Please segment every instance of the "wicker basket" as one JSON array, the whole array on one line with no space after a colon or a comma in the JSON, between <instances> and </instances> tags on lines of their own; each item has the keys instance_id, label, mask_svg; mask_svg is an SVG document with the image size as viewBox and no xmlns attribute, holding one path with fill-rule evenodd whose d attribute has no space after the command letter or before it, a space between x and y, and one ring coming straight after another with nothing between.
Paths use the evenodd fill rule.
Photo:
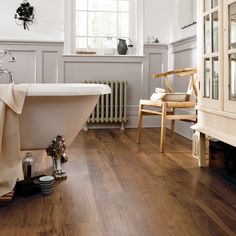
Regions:
<instances>
[{"instance_id":1,"label":"wicker basket","mask_svg":"<svg viewBox=\"0 0 236 236\"><path fill-rule=\"evenodd\" d=\"M198 159L199 157L199 153L200 153L199 149L200 143L200 133L197 131L195 131L192 136L192 155L193 157ZM208 161L209 157L209 141L210 139L211 138L207 137L205 142L206 152L206 158Z\"/></svg>"}]
</instances>

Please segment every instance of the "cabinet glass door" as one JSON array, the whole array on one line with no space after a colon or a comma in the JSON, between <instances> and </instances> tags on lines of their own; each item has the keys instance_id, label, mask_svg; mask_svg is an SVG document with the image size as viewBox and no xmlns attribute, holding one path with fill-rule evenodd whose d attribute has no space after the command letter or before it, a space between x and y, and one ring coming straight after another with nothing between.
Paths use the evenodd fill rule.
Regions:
<instances>
[{"instance_id":1,"label":"cabinet glass door","mask_svg":"<svg viewBox=\"0 0 236 236\"><path fill-rule=\"evenodd\" d=\"M220 61L220 22L219 24L220 15L219 0L203 0L203 8L202 6L203 11L202 15L203 31L202 29L203 35L203 39L204 45L202 50L203 56L203 83L204 89L203 87L202 101L203 105L209 107L217 109L220 108L220 100L219 102L220 94L220 65L219 67Z\"/></svg>"},{"instance_id":2,"label":"cabinet glass door","mask_svg":"<svg viewBox=\"0 0 236 236\"><path fill-rule=\"evenodd\" d=\"M212 77L212 98L216 100L219 99L219 76L220 70L219 59L218 57L214 57L212 60L212 74L213 72Z\"/></svg>"},{"instance_id":3,"label":"cabinet glass door","mask_svg":"<svg viewBox=\"0 0 236 236\"><path fill-rule=\"evenodd\" d=\"M206 58L204 61L204 97L206 98L210 98L210 82L211 78L210 71L210 58Z\"/></svg>"},{"instance_id":4,"label":"cabinet glass door","mask_svg":"<svg viewBox=\"0 0 236 236\"><path fill-rule=\"evenodd\" d=\"M236 48L236 3L232 3L234 4L229 5L229 48L232 49Z\"/></svg>"},{"instance_id":5,"label":"cabinet glass door","mask_svg":"<svg viewBox=\"0 0 236 236\"><path fill-rule=\"evenodd\" d=\"M210 53L211 49L211 38L210 31L211 33L210 17L209 15L208 15L204 17L204 52L205 54Z\"/></svg>"},{"instance_id":6,"label":"cabinet glass door","mask_svg":"<svg viewBox=\"0 0 236 236\"><path fill-rule=\"evenodd\" d=\"M234 1L226 1L225 4L225 10L224 12L227 17L225 17L225 21L224 23L227 30L225 34L225 48L224 53L225 57L225 85L224 83L225 91L225 95L224 110L232 113L236 113L236 0Z\"/></svg>"},{"instance_id":7,"label":"cabinet glass door","mask_svg":"<svg viewBox=\"0 0 236 236\"><path fill-rule=\"evenodd\" d=\"M213 8L218 6L218 0L212 0L212 6Z\"/></svg>"},{"instance_id":8,"label":"cabinet glass door","mask_svg":"<svg viewBox=\"0 0 236 236\"><path fill-rule=\"evenodd\" d=\"M230 100L236 100L236 54L232 54L229 56L230 66Z\"/></svg>"},{"instance_id":9,"label":"cabinet glass door","mask_svg":"<svg viewBox=\"0 0 236 236\"><path fill-rule=\"evenodd\" d=\"M218 52L219 50L219 22L218 11L217 11L212 14L212 51L214 52Z\"/></svg>"},{"instance_id":10,"label":"cabinet glass door","mask_svg":"<svg viewBox=\"0 0 236 236\"><path fill-rule=\"evenodd\" d=\"M229 11L228 9L229 15L229 33L228 31L229 37L229 43L228 48L229 48L228 52L229 56L229 97L230 100L236 100L236 51L235 53L236 45L236 2L230 5L229 6Z\"/></svg>"},{"instance_id":11,"label":"cabinet glass door","mask_svg":"<svg viewBox=\"0 0 236 236\"><path fill-rule=\"evenodd\" d=\"M211 8L211 0L204 0L204 12L209 11Z\"/></svg>"}]
</instances>

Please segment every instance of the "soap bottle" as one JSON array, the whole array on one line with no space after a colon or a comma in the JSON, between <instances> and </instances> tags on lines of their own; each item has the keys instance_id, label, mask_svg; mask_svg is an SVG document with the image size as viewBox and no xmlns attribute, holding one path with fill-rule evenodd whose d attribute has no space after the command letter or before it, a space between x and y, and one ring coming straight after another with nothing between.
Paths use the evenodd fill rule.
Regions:
<instances>
[{"instance_id":1,"label":"soap bottle","mask_svg":"<svg viewBox=\"0 0 236 236\"><path fill-rule=\"evenodd\" d=\"M27 152L25 157L23 158L22 162L22 166L23 170L24 178L25 179L31 178L33 173L33 166L34 160L33 156L31 152Z\"/></svg>"}]
</instances>

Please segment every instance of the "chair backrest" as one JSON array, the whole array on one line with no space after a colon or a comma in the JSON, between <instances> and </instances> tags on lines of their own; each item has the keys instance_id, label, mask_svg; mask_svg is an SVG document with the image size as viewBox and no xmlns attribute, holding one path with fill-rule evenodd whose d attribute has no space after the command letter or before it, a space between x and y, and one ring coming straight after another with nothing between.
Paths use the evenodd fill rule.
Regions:
<instances>
[{"instance_id":1,"label":"chair backrest","mask_svg":"<svg viewBox=\"0 0 236 236\"><path fill-rule=\"evenodd\" d=\"M197 78L196 75L197 71L196 68L182 68L184 69L180 69L164 72L166 73L155 74L154 73L153 78L160 78L160 77L164 78L166 88L168 89L168 92L173 93L174 93L174 91L168 79L168 76L173 75L177 75L180 77L189 76L190 78L187 91L186 94L189 95L189 100L194 91L194 93L197 98L198 93L196 85Z\"/></svg>"}]
</instances>

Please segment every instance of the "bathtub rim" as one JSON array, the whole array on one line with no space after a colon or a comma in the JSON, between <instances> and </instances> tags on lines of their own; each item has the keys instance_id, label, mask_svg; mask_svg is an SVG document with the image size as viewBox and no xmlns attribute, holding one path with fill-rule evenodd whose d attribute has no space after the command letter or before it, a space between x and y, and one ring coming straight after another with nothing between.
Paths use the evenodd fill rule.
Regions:
<instances>
[{"instance_id":1,"label":"bathtub rim","mask_svg":"<svg viewBox=\"0 0 236 236\"><path fill-rule=\"evenodd\" d=\"M47 97L54 96L77 96L96 95L102 95L111 93L111 90L109 86L104 84L97 84L77 83L46 83L48 84L42 83L22 83L21 85L29 85L26 96L49 96Z\"/></svg>"}]
</instances>

